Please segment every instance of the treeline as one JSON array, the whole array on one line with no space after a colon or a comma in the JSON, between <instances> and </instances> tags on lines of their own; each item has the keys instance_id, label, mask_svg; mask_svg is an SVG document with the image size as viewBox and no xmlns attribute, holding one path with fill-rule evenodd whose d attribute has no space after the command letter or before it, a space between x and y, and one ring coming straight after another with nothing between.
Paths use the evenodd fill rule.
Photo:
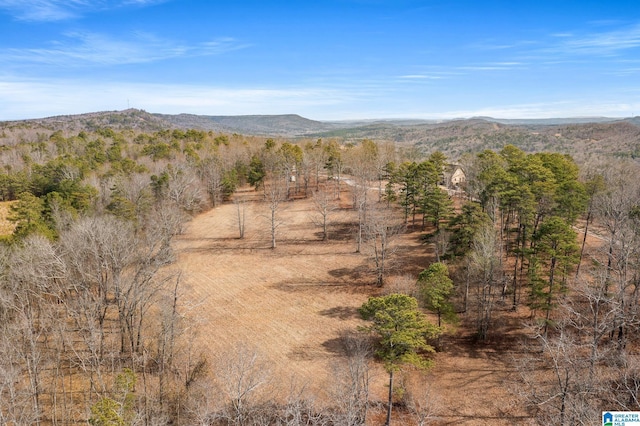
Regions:
<instances>
[{"instance_id":1,"label":"treeline","mask_svg":"<svg viewBox=\"0 0 640 426\"><path fill-rule=\"evenodd\" d=\"M0 310L0 424L60 424L87 420L92 424L365 424L369 407L368 370L375 343L362 336L344 336L344 369L336 373L335 404L326 408L293 384L290 394L271 398L257 391L269 382L257 351L243 346L212 359L190 344L191 321L185 308L180 272L172 268L174 257L170 243L193 214L231 199L239 187L252 184L270 211L269 241L276 250L281 203L303 197L313 198L324 239L331 239L331 215L341 194L348 191L356 218L353 228L354 249L371 257L375 284L382 287L396 260L394 237L408 230L420 233L438 261L414 279L413 292L442 322L455 321L455 312L475 328L478 342L494 342L495 315L501 310L531 310L531 329L542 354L520 368L524 384L517 395L543 423L553 416L563 424L580 424L601 409L638 409L639 368L633 356L638 319L640 187L634 179L638 167L630 162L579 168L570 156L553 153L526 153L512 146L463 157L466 200L456 206L442 186L447 159L437 151L424 158L415 151L366 140L345 146L335 141L286 141L198 131L164 130L151 133L103 129L93 132L36 134L28 140L7 140L0 154L0 198L12 202L9 220L15 223L13 235L4 237L1 253ZM433 414L417 394L407 393L404 402L418 423ZM584 241L596 224L600 250L590 250ZM577 223L586 238L578 240Z\"/></svg>"},{"instance_id":2,"label":"treeline","mask_svg":"<svg viewBox=\"0 0 640 426\"><path fill-rule=\"evenodd\" d=\"M531 320L521 325L522 335L530 338L520 350L525 353L513 364L521 379L514 387L516 400L529 408L532 416L542 424L552 423L566 425L587 423L603 410L639 410L637 349L640 264L640 186L637 182L638 165L633 162L613 161L579 165L569 155L549 152L527 153L509 144L498 151L488 150L461 158L466 175L465 200L455 208L453 201L441 187L442 172L446 159L437 151L425 159L382 163L376 168L377 151L366 142L358 146L360 163L349 163L355 180L354 199L358 200L358 188L370 188L377 176L383 176L387 183L381 194L382 203L365 202L363 208L364 228L369 230L386 206L397 205L409 230L427 230L422 236L434 253L436 262L422 272L408 292L420 299L424 306L446 321L456 321L455 310L467 325L474 327L477 343L494 344L502 338L496 329L497 316L503 317L505 312L526 310ZM365 233L365 244L381 241L373 252L384 260L392 222L387 218L384 232ZM383 284L384 272L377 260L378 284ZM445 278L449 274L454 277L455 287L449 286Z\"/></svg>"},{"instance_id":3,"label":"treeline","mask_svg":"<svg viewBox=\"0 0 640 426\"><path fill-rule=\"evenodd\" d=\"M604 410L638 410L638 368L635 353L638 346L638 297L640 270L640 229L639 225L640 187L637 182L638 164L620 161L578 166L570 156L553 153L526 153L512 146L507 146L498 152L485 151L464 160L467 176L466 193L469 200L449 222L451 267L462 298L462 310L469 321L475 324L477 338L482 341L498 341L502 338L493 331L496 312L507 309L515 312L525 308L530 314L530 322L522 324L523 336L528 336L518 351L525 352L513 362L519 377L512 386L516 400L528 407L533 417L541 424L588 424Z\"/></svg>"},{"instance_id":4,"label":"treeline","mask_svg":"<svg viewBox=\"0 0 640 426\"><path fill-rule=\"evenodd\" d=\"M30 137L11 138L5 134L0 155L0 201L19 201L11 220L18 224L17 238L23 237L36 230L55 238L61 214L76 216L107 213L128 220L138 220L157 202L169 200L188 213L194 213L228 200L238 187L247 183L258 187L275 176L286 186L285 199L310 195L327 173L339 179L345 165L343 147L335 141L304 141L299 143L191 130L162 130L150 134L131 131L117 131L107 128L88 133L84 131L71 135L64 135L62 131L47 133L36 132Z\"/></svg>"},{"instance_id":5,"label":"treeline","mask_svg":"<svg viewBox=\"0 0 640 426\"><path fill-rule=\"evenodd\" d=\"M257 357L253 351L242 360L240 348L215 360L200 353L190 342L194 328L186 310L180 271L174 270L171 238L180 233L191 215L229 199L240 185L253 184L268 202L276 203L310 195L332 176L339 195L345 152L359 149L319 140L300 143L193 131L165 130L150 134L100 129L94 132L36 134L32 140L7 140L0 157L3 201L11 201L9 220L15 224L13 235L5 236L1 247L0 310L0 424L67 424L84 420L94 424L297 424L314 419L317 424L345 424L344 416L363 420L360 407L316 407L300 393L248 404L254 385L243 382ZM227 396L208 401L213 388Z\"/></svg>"}]
</instances>

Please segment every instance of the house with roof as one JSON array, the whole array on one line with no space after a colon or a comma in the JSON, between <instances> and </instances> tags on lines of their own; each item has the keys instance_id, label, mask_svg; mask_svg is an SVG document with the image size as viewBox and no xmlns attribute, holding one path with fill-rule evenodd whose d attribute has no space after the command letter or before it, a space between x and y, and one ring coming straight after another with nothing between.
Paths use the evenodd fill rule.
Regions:
<instances>
[{"instance_id":1,"label":"house with roof","mask_svg":"<svg viewBox=\"0 0 640 426\"><path fill-rule=\"evenodd\" d=\"M442 184L449 189L459 189L466 181L466 176L463 169L461 165L456 163L449 163L444 166L443 175L443 180Z\"/></svg>"}]
</instances>

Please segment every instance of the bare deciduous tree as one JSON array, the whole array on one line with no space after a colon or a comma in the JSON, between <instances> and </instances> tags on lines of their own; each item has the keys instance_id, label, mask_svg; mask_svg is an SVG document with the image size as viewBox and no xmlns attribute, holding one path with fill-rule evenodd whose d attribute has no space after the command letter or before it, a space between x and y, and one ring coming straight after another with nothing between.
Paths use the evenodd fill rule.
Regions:
<instances>
[{"instance_id":1,"label":"bare deciduous tree","mask_svg":"<svg viewBox=\"0 0 640 426\"><path fill-rule=\"evenodd\" d=\"M640 263L637 256L640 251L640 234L638 230L640 219L638 207L640 203L640 187L635 177L637 173L637 166L629 163L623 163L608 168L604 174L605 189L594 196L594 208L596 215L596 219L605 229L605 240L604 253L594 259L601 267L604 272L605 292L611 291L616 295L617 303L625 309L619 310L619 316L615 320L615 325L619 352L623 352L627 339L627 335L630 331L630 325L634 322L637 315L638 285L637 275L640 270Z\"/></svg>"},{"instance_id":2,"label":"bare deciduous tree","mask_svg":"<svg viewBox=\"0 0 640 426\"><path fill-rule=\"evenodd\" d=\"M245 425L251 417L252 412L259 404L259 388L266 386L271 379L271 375L267 360L255 349L243 344L237 344L231 351L217 356L214 362L216 383L220 393L225 398L226 408L225 416L233 425Z\"/></svg>"},{"instance_id":3,"label":"bare deciduous tree","mask_svg":"<svg viewBox=\"0 0 640 426\"><path fill-rule=\"evenodd\" d=\"M213 154L204 158L201 162L199 170L199 175L205 186L206 190L209 195L211 203L215 207L219 205L223 200L225 192L224 178L225 168L222 160L218 154Z\"/></svg>"},{"instance_id":4,"label":"bare deciduous tree","mask_svg":"<svg viewBox=\"0 0 640 426\"><path fill-rule=\"evenodd\" d=\"M589 365L589 377L591 381L595 381L596 368L599 362L608 357L611 347L603 347L603 339L615 329L616 319L620 317L620 312L622 308L615 297L606 292L605 274L597 275L599 271L594 271L593 280L578 280L573 290L573 297L565 299L561 306L562 310L559 316L578 332L586 344L589 353L588 357Z\"/></svg>"},{"instance_id":5,"label":"bare deciduous tree","mask_svg":"<svg viewBox=\"0 0 640 426\"><path fill-rule=\"evenodd\" d=\"M332 417L335 423L348 426L358 426L366 423L369 400L369 385L372 374L370 364L373 351L373 345L369 336L362 333L342 332L340 340L344 354L343 362L335 365L333 374L337 379L334 383L332 394L336 407Z\"/></svg>"},{"instance_id":6,"label":"bare deciduous tree","mask_svg":"<svg viewBox=\"0 0 640 426\"><path fill-rule=\"evenodd\" d=\"M418 294L416 282L416 278L408 274L406 275L396 276L392 276L387 279L385 285L384 294L403 294L411 296L417 298Z\"/></svg>"},{"instance_id":7,"label":"bare deciduous tree","mask_svg":"<svg viewBox=\"0 0 640 426\"><path fill-rule=\"evenodd\" d=\"M322 240L325 241L329 240L329 228L331 224L331 218L332 214L338 207L331 193L322 188L317 190L313 194L313 201L316 214L312 218L314 224L322 227L323 236Z\"/></svg>"},{"instance_id":8,"label":"bare deciduous tree","mask_svg":"<svg viewBox=\"0 0 640 426\"><path fill-rule=\"evenodd\" d=\"M498 254L500 243L493 224L489 223L481 228L476 235L471 253L468 255L471 260L470 266L477 278L476 279L477 284L475 288L476 310L477 314L476 319L476 325L479 339L484 340L487 338L491 322L492 315L502 275L502 271L500 267L501 262Z\"/></svg>"},{"instance_id":9,"label":"bare deciduous tree","mask_svg":"<svg viewBox=\"0 0 640 426\"><path fill-rule=\"evenodd\" d=\"M270 247L275 250L277 243L277 230L282 224L278 216L282 204L285 200L287 195L287 190L281 177L276 175L271 177L269 180L264 182L265 201L269 210L268 219L271 240Z\"/></svg>"},{"instance_id":10,"label":"bare deciduous tree","mask_svg":"<svg viewBox=\"0 0 640 426\"><path fill-rule=\"evenodd\" d=\"M376 284L381 287L384 283L384 279L387 272L391 265L392 256L398 248L393 245L394 238L404 230L404 225L396 210L387 207L383 204L378 204L376 209L370 211L365 227L366 244L371 257L374 261L376 274Z\"/></svg>"},{"instance_id":11,"label":"bare deciduous tree","mask_svg":"<svg viewBox=\"0 0 640 426\"><path fill-rule=\"evenodd\" d=\"M622 410L629 411L636 411L640 410L640 360L635 356L630 356L625 358L624 362L617 370L617 375L613 381L614 400Z\"/></svg>"},{"instance_id":12,"label":"bare deciduous tree","mask_svg":"<svg viewBox=\"0 0 640 426\"><path fill-rule=\"evenodd\" d=\"M425 426L437 419L437 413L442 407L443 403L436 390L429 382L429 377L423 372L413 372L410 376L406 377L404 381L404 399L408 409L412 414L415 421L418 426Z\"/></svg>"},{"instance_id":13,"label":"bare deciduous tree","mask_svg":"<svg viewBox=\"0 0 640 426\"><path fill-rule=\"evenodd\" d=\"M40 236L34 235L27 238L22 245L14 249L4 260L8 261L7 268L2 309L5 313L5 318L10 320L0 328L0 332L5 339L11 339L13 343L8 348L7 358L14 365L4 365L9 378L17 374L28 383L27 388L22 388L10 383L7 389L15 403L21 403L11 410L12 416L21 418L30 417L33 424L40 425L43 414L42 399L45 392L43 373L48 360L46 348L41 342L47 341L52 333L53 324L50 320L50 310L56 309L52 299L56 290L55 281L64 279L66 271L65 266L50 241ZM29 398L19 398L21 393Z\"/></svg>"},{"instance_id":14,"label":"bare deciduous tree","mask_svg":"<svg viewBox=\"0 0 640 426\"><path fill-rule=\"evenodd\" d=\"M588 364L587 360L583 357L578 338L563 323L556 330L558 334L551 337L541 334L537 336L540 346L540 351L532 356L522 358L518 366L521 381L517 390L529 405L534 412L536 419L540 425L555 424L562 426L585 424L591 424L594 418L599 418L603 407L599 407L597 401L601 400L601 396L585 381Z\"/></svg>"},{"instance_id":15,"label":"bare deciduous tree","mask_svg":"<svg viewBox=\"0 0 640 426\"><path fill-rule=\"evenodd\" d=\"M186 166L174 166L167 169L169 177L167 188L167 198L185 211L193 213L198 213L202 207L202 193L199 181L194 170Z\"/></svg>"},{"instance_id":16,"label":"bare deciduous tree","mask_svg":"<svg viewBox=\"0 0 640 426\"><path fill-rule=\"evenodd\" d=\"M246 223L246 216L247 206L245 200L238 197L234 199L234 203L236 207L236 212L237 214L236 219L238 227L239 235L239 239L243 239L245 235Z\"/></svg>"}]
</instances>

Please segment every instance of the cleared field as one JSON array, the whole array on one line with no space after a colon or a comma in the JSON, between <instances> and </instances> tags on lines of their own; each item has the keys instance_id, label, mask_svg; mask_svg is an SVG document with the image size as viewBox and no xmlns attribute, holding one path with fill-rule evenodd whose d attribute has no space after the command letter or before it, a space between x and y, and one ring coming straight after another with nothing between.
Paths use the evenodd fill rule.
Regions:
<instances>
[{"instance_id":1,"label":"cleared field","mask_svg":"<svg viewBox=\"0 0 640 426\"><path fill-rule=\"evenodd\" d=\"M268 357L271 372L282 379L282 386L287 387L292 374L320 398L329 397L332 367L341 355L336 343L341 331L363 325L356 309L371 295L379 292L366 255L356 253L350 226L355 219L353 211L346 209L335 212L334 239L324 243L310 217L313 210L311 200L282 203L277 249L271 251L266 207L257 202L247 204L246 235L242 240L238 238L236 205L227 204L197 216L175 243L178 256L177 266L185 272L185 291L191 304L198 307L192 313L202 324L197 344L202 345L211 354L228 351L239 343L249 344ZM517 408L510 407L510 395L504 384L510 373L505 367L507 360L496 359L494 351L477 348L470 350L465 338L449 338L445 351L436 355L436 364L427 379L437 395L439 424L521 424L524 419ZM434 261L415 233L398 237L396 275L414 275ZM385 400L387 376L380 367L372 384L373 398Z\"/></svg>"}]
</instances>

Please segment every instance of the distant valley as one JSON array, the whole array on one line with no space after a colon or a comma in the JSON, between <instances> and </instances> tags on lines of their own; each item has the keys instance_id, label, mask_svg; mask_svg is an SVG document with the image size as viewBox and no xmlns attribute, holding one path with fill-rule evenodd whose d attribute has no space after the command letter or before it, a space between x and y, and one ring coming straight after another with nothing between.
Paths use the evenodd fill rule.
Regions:
<instances>
[{"instance_id":1,"label":"distant valley","mask_svg":"<svg viewBox=\"0 0 640 426\"><path fill-rule=\"evenodd\" d=\"M335 139L347 143L354 143L365 138L380 142L390 141L407 148L414 147L423 152L441 151L453 158L457 158L467 152L478 152L485 149L498 149L507 144L513 144L528 152L548 150L570 153L577 159L584 160L593 156L640 157L640 118L617 119L601 117L585 118L558 118L529 120L497 119L486 117L443 121L406 119L339 121L316 121L293 114L277 115L214 116L185 114L157 114L135 109L51 117L31 120L0 122L0 128L7 130L32 129L77 131L103 128L130 129L145 132L174 128L181 129L194 129L224 133L295 139Z\"/></svg>"}]
</instances>

